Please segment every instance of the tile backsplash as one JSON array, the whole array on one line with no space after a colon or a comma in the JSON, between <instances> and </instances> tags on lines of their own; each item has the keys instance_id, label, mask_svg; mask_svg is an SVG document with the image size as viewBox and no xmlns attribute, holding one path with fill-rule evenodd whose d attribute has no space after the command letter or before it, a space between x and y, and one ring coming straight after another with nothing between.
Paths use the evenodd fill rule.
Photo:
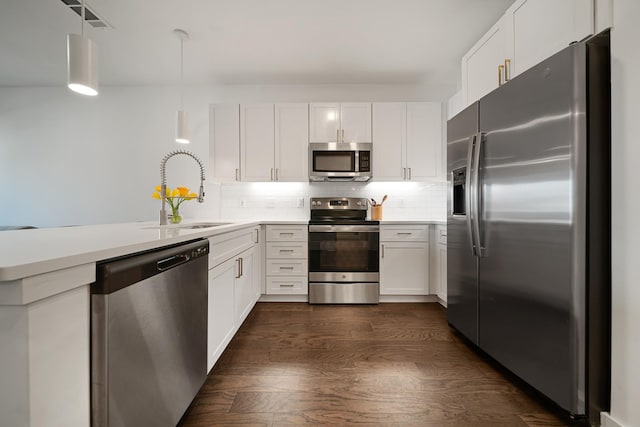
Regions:
<instances>
[{"instance_id":1,"label":"tile backsplash","mask_svg":"<svg viewBox=\"0 0 640 427\"><path fill-rule=\"evenodd\" d=\"M309 201L311 197L358 197L373 198L380 202L385 194L389 196L383 207L383 220L410 220L414 219L445 220L447 182L404 182L340 183L231 183L219 184L219 214L221 218L248 219L278 219L305 220L309 218Z\"/></svg>"}]
</instances>

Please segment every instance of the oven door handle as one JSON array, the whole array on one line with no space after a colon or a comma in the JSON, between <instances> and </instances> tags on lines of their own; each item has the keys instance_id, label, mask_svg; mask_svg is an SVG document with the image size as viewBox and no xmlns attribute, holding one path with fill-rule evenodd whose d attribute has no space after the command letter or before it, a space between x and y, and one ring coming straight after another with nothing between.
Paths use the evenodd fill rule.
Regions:
<instances>
[{"instance_id":1,"label":"oven door handle","mask_svg":"<svg viewBox=\"0 0 640 427\"><path fill-rule=\"evenodd\" d=\"M375 233L379 232L379 225L309 225L309 233L318 232L325 232L329 233L344 232L356 232Z\"/></svg>"}]
</instances>

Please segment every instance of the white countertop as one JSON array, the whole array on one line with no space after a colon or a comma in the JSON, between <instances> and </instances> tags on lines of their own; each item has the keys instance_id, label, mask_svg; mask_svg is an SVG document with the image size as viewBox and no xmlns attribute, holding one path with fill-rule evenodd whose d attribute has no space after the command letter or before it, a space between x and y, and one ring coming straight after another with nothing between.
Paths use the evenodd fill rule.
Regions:
<instances>
[{"instance_id":1,"label":"white countertop","mask_svg":"<svg viewBox=\"0 0 640 427\"><path fill-rule=\"evenodd\" d=\"M177 228L173 226L160 227L154 222L147 222L36 229L5 231L0 232L0 282L13 280L79 265L116 257L231 231L260 223L259 221L236 221L230 224L209 228L193 229ZM190 223L185 221L182 226Z\"/></svg>"},{"instance_id":2,"label":"white countertop","mask_svg":"<svg viewBox=\"0 0 640 427\"><path fill-rule=\"evenodd\" d=\"M143 251L227 232L258 224L307 224L309 220L252 220L238 221L212 220L186 221L179 226L184 226L190 223L214 222L218 223L229 222L231 223L210 228L191 229L168 226L160 227L154 222L146 222L18 230L0 232L0 284L36 275ZM446 224L446 221L415 219L417 220L383 220L380 224Z\"/></svg>"}]
</instances>

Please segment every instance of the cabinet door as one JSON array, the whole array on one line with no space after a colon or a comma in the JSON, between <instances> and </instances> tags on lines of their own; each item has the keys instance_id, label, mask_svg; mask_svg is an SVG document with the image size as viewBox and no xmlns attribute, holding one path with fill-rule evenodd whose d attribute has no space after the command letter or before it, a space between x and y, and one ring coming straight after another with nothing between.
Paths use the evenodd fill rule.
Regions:
<instances>
[{"instance_id":1,"label":"cabinet door","mask_svg":"<svg viewBox=\"0 0 640 427\"><path fill-rule=\"evenodd\" d=\"M372 142L371 115L371 103L343 103L341 106L340 116L341 130L341 142Z\"/></svg>"},{"instance_id":2,"label":"cabinet door","mask_svg":"<svg viewBox=\"0 0 640 427\"><path fill-rule=\"evenodd\" d=\"M507 10L505 15L512 22L513 34L513 46L512 77L524 71L567 46L574 41L578 41L593 33L594 24L593 19L593 0L519 0Z\"/></svg>"},{"instance_id":3,"label":"cabinet door","mask_svg":"<svg viewBox=\"0 0 640 427\"><path fill-rule=\"evenodd\" d=\"M488 93L498 87L498 66L504 63L505 59L510 58L510 52L508 48L509 38L508 20L503 17L500 21L498 21L462 59L462 89L465 100L465 105L469 105Z\"/></svg>"},{"instance_id":4,"label":"cabinet door","mask_svg":"<svg viewBox=\"0 0 640 427\"><path fill-rule=\"evenodd\" d=\"M429 255L428 242L382 242L380 256L380 295L429 295Z\"/></svg>"},{"instance_id":5,"label":"cabinet door","mask_svg":"<svg viewBox=\"0 0 640 427\"><path fill-rule=\"evenodd\" d=\"M240 163L239 104L215 104L210 106L210 163L213 168L213 175L215 180L219 182L235 181L240 179Z\"/></svg>"},{"instance_id":6,"label":"cabinet door","mask_svg":"<svg viewBox=\"0 0 640 427\"><path fill-rule=\"evenodd\" d=\"M276 104L275 109L275 177L277 181L290 181L295 182L308 181L308 165L309 161L308 146L309 119L308 114L308 104L294 103L290 104Z\"/></svg>"},{"instance_id":7,"label":"cabinet door","mask_svg":"<svg viewBox=\"0 0 640 427\"><path fill-rule=\"evenodd\" d=\"M253 276L253 265L255 257L255 253L253 248L243 252L236 258L234 290L234 312L235 324L238 329L253 307L255 300L255 296Z\"/></svg>"},{"instance_id":8,"label":"cabinet door","mask_svg":"<svg viewBox=\"0 0 640 427\"><path fill-rule=\"evenodd\" d=\"M235 259L231 259L210 270L208 274L208 296L207 371L210 371L213 366L222 353L233 336L235 328L234 309L233 301L234 299L234 286L236 265Z\"/></svg>"},{"instance_id":9,"label":"cabinet door","mask_svg":"<svg viewBox=\"0 0 640 427\"><path fill-rule=\"evenodd\" d=\"M440 270L438 287L437 291L437 295L442 301L447 302L447 246L442 244L438 244L439 258L438 256L439 264L439 272Z\"/></svg>"},{"instance_id":10,"label":"cabinet door","mask_svg":"<svg viewBox=\"0 0 640 427\"><path fill-rule=\"evenodd\" d=\"M372 123L373 127L373 175L376 180L385 181L396 181L405 179L406 139L406 103L374 103L372 107L373 111L373 119Z\"/></svg>"},{"instance_id":11,"label":"cabinet door","mask_svg":"<svg viewBox=\"0 0 640 427\"><path fill-rule=\"evenodd\" d=\"M442 140L442 107L440 103L432 102L413 102L407 104L407 120L406 153L407 179L414 180L430 179L443 177Z\"/></svg>"},{"instance_id":12,"label":"cabinet door","mask_svg":"<svg viewBox=\"0 0 640 427\"><path fill-rule=\"evenodd\" d=\"M309 142L336 142L338 137L338 131L340 127L340 105L336 103L313 103L309 105Z\"/></svg>"},{"instance_id":13,"label":"cabinet door","mask_svg":"<svg viewBox=\"0 0 640 427\"><path fill-rule=\"evenodd\" d=\"M274 179L274 104L242 104L240 108L241 173L242 172L242 181L270 181Z\"/></svg>"}]
</instances>

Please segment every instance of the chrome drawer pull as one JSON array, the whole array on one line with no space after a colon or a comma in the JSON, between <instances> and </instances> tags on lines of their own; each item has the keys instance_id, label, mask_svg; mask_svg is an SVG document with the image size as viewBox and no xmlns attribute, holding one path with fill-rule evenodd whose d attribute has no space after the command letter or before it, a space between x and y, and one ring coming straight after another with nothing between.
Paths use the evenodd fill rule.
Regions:
<instances>
[{"instance_id":1,"label":"chrome drawer pull","mask_svg":"<svg viewBox=\"0 0 640 427\"><path fill-rule=\"evenodd\" d=\"M294 284L281 284L278 286L283 287L294 287Z\"/></svg>"}]
</instances>

